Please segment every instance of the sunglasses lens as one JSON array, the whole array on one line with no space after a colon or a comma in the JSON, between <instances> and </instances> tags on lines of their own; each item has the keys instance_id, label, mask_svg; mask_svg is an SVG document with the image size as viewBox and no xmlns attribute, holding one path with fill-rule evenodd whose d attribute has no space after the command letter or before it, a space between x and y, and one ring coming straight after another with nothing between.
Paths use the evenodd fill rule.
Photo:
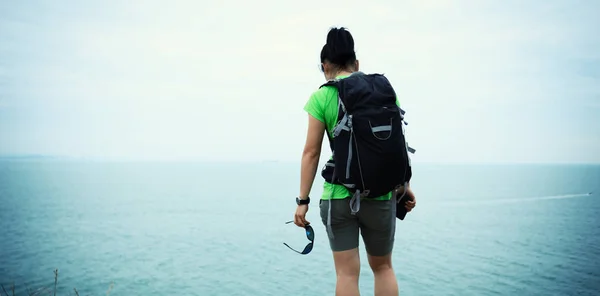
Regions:
<instances>
[{"instance_id":1,"label":"sunglasses lens","mask_svg":"<svg viewBox=\"0 0 600 296\"><path fill-rule=\"evenodd\" d=\"M307 226L306 229L306 234L307 238L311 241L314 241L314 232L312 228L313 227Z\"/></svg>"},{"instance_id":2,"label":"sunglasses lens","mask_svg":"<svg viewBox=\"0 0 600 296\"><path fill-rule=\"evenodd\" d=\"M307 245L306 246L302 252L302 254L307 254L311 252L313 248L313 244L312 242Z\"/></svg>"}]
</instances>

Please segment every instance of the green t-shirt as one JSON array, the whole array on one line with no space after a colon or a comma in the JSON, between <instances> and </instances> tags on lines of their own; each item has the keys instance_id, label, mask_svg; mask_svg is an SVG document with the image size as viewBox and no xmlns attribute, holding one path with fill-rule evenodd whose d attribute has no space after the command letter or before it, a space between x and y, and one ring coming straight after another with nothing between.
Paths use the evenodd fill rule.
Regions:
<instances>
[{"instance_id":1,"label":"green t-shirt","mask_svg":"<svg viewBox=\"0 0 600 296\"><path fill-rule=\"evenodd\" d=\"M322 88L321 88L313 93L304 107L304 110L312 116L326 125L326 130L331 136L333 139L333 132L332 132L337 121L339 108L338 101L338 90L334 87L327 86ZM321 199L327 200L330 199L341 199L346 198L352 195L348 189L342 185L334 184L325 181L323 187L323 193ZM387 194L373 199L378 200L389 200L392 196L391 192ZM339 76L335 79L342 79L349 76Z\"/></svg>"}]
</instances>

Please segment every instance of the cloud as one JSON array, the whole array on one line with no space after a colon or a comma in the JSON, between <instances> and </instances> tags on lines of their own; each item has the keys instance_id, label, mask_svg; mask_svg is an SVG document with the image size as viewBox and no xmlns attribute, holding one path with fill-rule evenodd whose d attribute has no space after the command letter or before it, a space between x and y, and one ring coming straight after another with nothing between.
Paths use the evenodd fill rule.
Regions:
<instances>
[{"instance_id":1,"label":"cloud","mask_svg":"<svg viewBox=\"0 0 600 296\"><path fill-rule=\"evenodd\" d=\"M576 5L563 1L381 1L367 5L357 0L340 3L311 1L293 4L279 1L234 1L207 3L195 1L133 1L82 2L72 1L71 5L42 2L38 5L13 3L0 8L0 107L12 112L11 119L0 118L0 135L12 144L0 146L0 153L24 151L115 157L172 157L210 159L277 159L296 160L303 144L307 115L301 110L309 95L324 81L317 69L319 54L330 26L347 26L355 37L358 55L364 72L385 72L396 86L401 102L408 112L410 142L420 150L416 160L459 161L578 159L597 159L591 148L554 146L556 113L567 119L559 125L566 142L598 137L600 131L581 128L600 124L599 120L585 115L596 110L600 89L600 40L592 29L600 25L593 12L598 5L588 0ZM517 143L498 150L495 143Z\"/></svg>"}]
</instances>

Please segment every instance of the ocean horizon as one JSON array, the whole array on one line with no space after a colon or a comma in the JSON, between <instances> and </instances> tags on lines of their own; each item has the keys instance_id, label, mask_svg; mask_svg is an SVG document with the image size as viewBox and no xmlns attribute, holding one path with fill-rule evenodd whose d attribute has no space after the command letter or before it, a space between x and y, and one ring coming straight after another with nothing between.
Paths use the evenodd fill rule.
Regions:
<instances>
[{"instance_id":1,"label":"ocean horizon","mask_svg":"<svg viewBox=\"0 0 600 296\"><path fill-rule=\"evenodd\" d=\"M7 290L14 281L17 296L42 287L54 289L54 269L59 269L57 295L74 295L74 287L82 295L105 295L109 287L111 295L175 294L182 295L334 295L335 279L332 257L316 203L311 204L307 217L315 229L315 248L308 256L299 255L284 247L283 242L300 249L307 243L302 230L285 222L292 219L299 185L300 163L271 161L236 162L91 160L0 157L0 230L0 282ZM412 185L417 197L417 208L397 224L393 263L402 295L598 295L600 288L600 164L495 164L415 163ZM373 280L361 241L361 295L373 295ZM321 193L322 179L318 174L310 197L317 199Z\"/></svg>"}]
</instances>

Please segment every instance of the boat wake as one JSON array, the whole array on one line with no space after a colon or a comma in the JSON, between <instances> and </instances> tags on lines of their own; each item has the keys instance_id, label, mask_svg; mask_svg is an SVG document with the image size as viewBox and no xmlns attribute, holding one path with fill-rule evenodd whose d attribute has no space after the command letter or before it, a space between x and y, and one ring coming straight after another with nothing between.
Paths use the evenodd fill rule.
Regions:
<instances>
[{"instance_id":1,"label":"boat wake","mask_svg":"<svg viewBox=\"0 0 600 296\"><path fill-rule=\"evenodd\" d=\"M565 199L577 198L590 196L592 194L588 193L584 193L586 194L576 194L558 195L552 196L530 197L523 198L505 199L499 199L493 200L490 202L503 203L507 202L509 203L518 202L539 201L544 200Z\"/></svg>"},{"instance_id":2,"label":"boat wake","mask_svg":"<svg viewBox=\"0 0 600 296\"><path fill-rule=\"evenodd\" d=\"M449 201L445 201L441 204L448 205L448 204L455 205L485 205L498 204L515 203L532 202L548 200L552 200L567 199L587 197L594 195L591 191L590 193L572 194L561 195L547 196L531 197L515 198L505 198L486 200L471 200Z\"/></svg>"}]
</instances>

